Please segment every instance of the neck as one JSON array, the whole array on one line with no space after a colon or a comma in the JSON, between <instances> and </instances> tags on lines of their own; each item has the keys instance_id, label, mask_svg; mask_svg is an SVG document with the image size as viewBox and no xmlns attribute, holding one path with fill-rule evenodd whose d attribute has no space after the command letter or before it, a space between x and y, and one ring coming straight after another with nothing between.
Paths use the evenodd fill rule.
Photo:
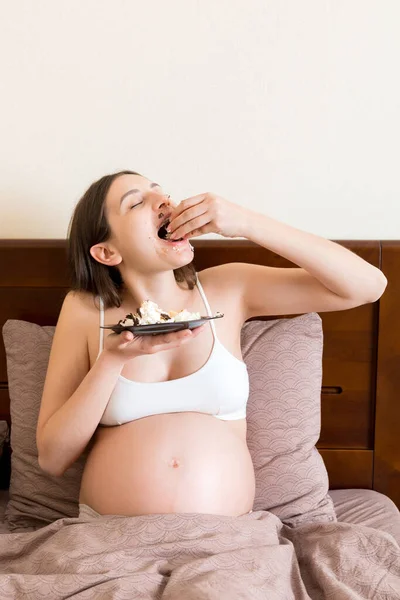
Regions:
<instances>
[{"instance_id":1,"label":"neck","mask_svg":"<svg viewBox=\"0 0 400 600\"><path fill-rule=\"evenodd\" d=\"M121 294L124 306L130 307L130 311L136 312L137 308L141 305L144 300L150 300L158 305L163 311L179 311L184 308L188 308L194 290L188 290L186 283L178 283L175 278L173 270L147 276L135 273L136 274L122 273L124 284Z\"/></svg>"}]
</instances>

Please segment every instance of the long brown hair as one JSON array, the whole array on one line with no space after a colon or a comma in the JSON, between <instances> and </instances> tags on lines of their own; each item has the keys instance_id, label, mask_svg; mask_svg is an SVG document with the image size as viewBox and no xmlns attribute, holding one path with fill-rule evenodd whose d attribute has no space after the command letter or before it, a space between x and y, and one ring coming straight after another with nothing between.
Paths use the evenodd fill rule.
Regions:
<instances>
[{"instance_id":1,"label":"long brown hair","mask_svg":"<svg viewBox=\"0 0 400 600\"><path fill-rule=\"evenodd\" d=\"M111 185L118 176L129 174L143 176L127 169L113 174L106 175L91 184L76 205L68 227L67 242L67 257L71 290L91 292L94 296L101 295L106 308L113 306L120 307L122 302L121 291L124 283L118 267L113 266L107 266L96 261L90 253L90 248L94 245L108 240L111 235L111 230L106 217L105 200ZM196 271L193 262L174 270L174 274L176 282L186 282L189 289L193 289L196 281Z\"/></svg>"}]
</instances>

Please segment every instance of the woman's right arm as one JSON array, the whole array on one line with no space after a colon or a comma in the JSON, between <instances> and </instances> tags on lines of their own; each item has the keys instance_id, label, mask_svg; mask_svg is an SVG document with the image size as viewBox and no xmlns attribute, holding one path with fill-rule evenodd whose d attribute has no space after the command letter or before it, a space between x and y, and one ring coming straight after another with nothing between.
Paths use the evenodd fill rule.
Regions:
<instances>
[{"instance_id":1,"label":"woman's right arm","mask_svg":"<svg viewBox=\"0 0 400 600\"><path fill-rule=\"evenodd\" d=\"M62 475L79 457L86 447L94 433L100 421L123 365L111 360L107 355L101 355L71 397L37 430L38 459L40 467L45 471L53 475Z\"/></svg>"},{"instance_id":2,"label":"woman's right arm","mask_svg":"<svg viewBox=\"0 0 400 600\"><path fill-rule=\"evenodd\" d=\"M62 475L77 459L83 452L93 435L101 419L119 375L125 363L142 354L150 354L177 347L199 334L203 327L191 331L187 330L162 335L134 337L132 333L112 334L105 339L104 349L90 370L87 337L88 323L93 323L93 313L88 300L84 300L79 293L69 292L63 302L53 339L41 402L36 435L39 465L45 471L53 475Z\"/></svg>"},{"instance_id":3,"label":"woman's right arm","mask_svg":"<svg viewBox=\"0 0 400 600\"><path fill-rule=\"evenodd\" d=\"M117 379L123 368L123 362L116 357L103 352L90 370L87 337L88 322L90 323L89 307L80 294L69 292L63 302L53 339L42 397L36 435L39 464L43 470L53 475L62 475L82 453L96 430Z\"/></svg>"}]
</instances>

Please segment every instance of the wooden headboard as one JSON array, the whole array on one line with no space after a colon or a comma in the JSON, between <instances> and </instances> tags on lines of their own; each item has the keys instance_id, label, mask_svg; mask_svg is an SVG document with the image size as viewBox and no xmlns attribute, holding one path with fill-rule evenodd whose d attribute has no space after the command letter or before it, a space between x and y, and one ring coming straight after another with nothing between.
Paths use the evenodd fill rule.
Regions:
<instances>
[{"instance_id":1,"label":"wooden headboard","mask_svg":"<svg viewBox=\"0 0 400 600\"><path fill-rule=\"evenodd\" d=\"M400 299L400 241L338 241L342 245L383 270L388 280L388 287L379 302L344 311L319 314L323 320L324 340L322 402L322 429L318 446L328 469L331 488L365 488L374 489L387 495L400 507L400 444L398 436L400 429L400 313L397 309ZM64 298L68 290L65 240L28 240L0 240L0 327L9 319L19 319L43 325L55 325ZM293 263L247 240L199 240L192 241L195 248L195 265L197 270L228 262L245 262L276 267L296 267ZM10 422L6 361L3 339L0 345L0 418ZM8 481L10 451L7 447L1 464L3 485ZM295 315L272 316L256 318L269 319L291 317Z\"/></svg>"}]
</instances>

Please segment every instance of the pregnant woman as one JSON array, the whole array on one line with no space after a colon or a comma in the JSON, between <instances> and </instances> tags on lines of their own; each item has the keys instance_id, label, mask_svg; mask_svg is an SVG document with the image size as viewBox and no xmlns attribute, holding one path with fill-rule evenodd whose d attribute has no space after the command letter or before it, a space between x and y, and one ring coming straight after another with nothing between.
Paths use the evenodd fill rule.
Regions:
<instances>
[{"instance_id":1,"label":"pregnant woman","mask_svg":"<svg viewBox=\"0 0 400 600\"><path fill-rule=\"evenodd\" d=\"M206 192L175 205L158 184L135 172L124 171L103 177L91 185L76 206L70 223L68 252L73 284L62 305L53 341L37 427L37 442L40 468L54 475L62 475L86 449L88 453L82 478L79 502L81 513L135 515L176 512L195 512L237 516L252 511L255 492L255 479L252 461L246 442L246 408L250 383L240 347L240 332L245 320L255 316L343 310L377 300L385 290L386 280L381 271L336 243L304 232ZM301 268L275 268L243 263L228 263L195 272L192 247L188 239L210 231L228 237L244 237L287 258ZM138 337L127 331L118 335L99 328L101 324L116 324L148 299L166 311L186 310L208 316L221 311L225 316L192 330Z\"/></svg>"}]
</instances>

